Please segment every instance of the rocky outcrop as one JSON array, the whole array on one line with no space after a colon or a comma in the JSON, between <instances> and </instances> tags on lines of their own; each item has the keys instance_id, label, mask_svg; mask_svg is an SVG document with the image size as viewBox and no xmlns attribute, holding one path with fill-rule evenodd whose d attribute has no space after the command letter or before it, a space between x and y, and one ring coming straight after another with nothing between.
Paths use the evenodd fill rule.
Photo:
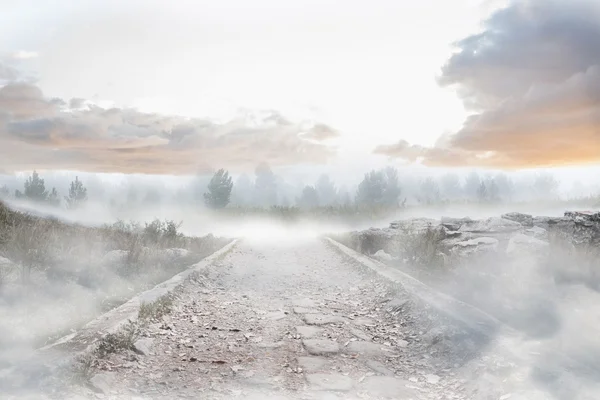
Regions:
<instances>
[{"instance_id":1,"label":"rocky outcrop","mask_svg":"<svg viewBox=\"0 0 600 400\"><path fill-rule=\"evenodd\" d=\"M466 257L496 252L509 256L520 255L526 252L539 253L547 249L549 240L555 235L576 246L583 245L600 246L600 213L584 212L565 212L564 217L553 217L535 216L519 213L508 213L498 217L476 220L467 217L463 218L443 217L439 220L421 218L393 221L388 228L380 229L373 228L363 231L354 231L342 238L335 238L357 251L374 257L386 262L396 260L413 261L415 251L427 251L442 260L447 260L451 257ZM432 256L422 258L430 263Z\"/></svg>"}]
</instances>

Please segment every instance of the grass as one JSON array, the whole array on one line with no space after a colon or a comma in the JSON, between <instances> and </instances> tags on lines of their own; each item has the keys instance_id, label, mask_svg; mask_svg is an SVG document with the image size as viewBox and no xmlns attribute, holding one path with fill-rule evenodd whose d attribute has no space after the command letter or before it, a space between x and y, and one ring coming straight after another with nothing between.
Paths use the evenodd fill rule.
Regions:
<instances>
[{"instance_id":1,"label":"grass","mask_svg":"<svg viewBox=\"0 0 600 400\"><path fill-rule=\"evenodd\" d=\"M164 295L159 298L153 302L149 303L142 303L139 310L138 315L138 319L143 322L153 320L158 320L163 316L170 313L172 309L173 303L173 298L169 295Z\"/></svg>"},{"instance_id":2,"label":"grass","mask_svg":"<svg viewBox=\"0 0 600 400\"><path fill-rule=\"evenodd\" d=\"M104 336L99 342L93 351L93 355L98 358L102 359L107 357L111 354L113 354L123 350L132 350L135 342L141 336L141 329L140 324L136 321L130 321L116 333L110 333Z\"/></svg>"}]
</instances>

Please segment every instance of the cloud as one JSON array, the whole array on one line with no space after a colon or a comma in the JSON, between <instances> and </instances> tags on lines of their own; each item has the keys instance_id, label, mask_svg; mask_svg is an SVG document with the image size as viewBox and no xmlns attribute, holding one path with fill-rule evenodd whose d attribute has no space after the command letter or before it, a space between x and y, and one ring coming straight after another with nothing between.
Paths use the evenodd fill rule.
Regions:
<instances>
[{"instance_id":1,"label":"cloud","mask_svg":"<svg viewBox=\"0 0 600 400\"><path fill-rule=\"evenodd\" d=\"M37 86L24 83L12 83L0 88L0 156L6 169L19 170L36 168L53 169L74 169L87 171L165 174L182 174L222 167L238 170L253 169L259 162L267 162L273 166L303 163L325 163L334 152L331 148L301 138L304 123L295 124L273 111L252 114L245 113L232 121L218 123L207 119L198 119L141 112L126 108L103 108L81 99L47 99Z\"/></svg>"},{"instance_id":2,"label":"cloud","mask_svg":"<svg viewBox=\"0 0 600 400\"><path fill-rule=\"evenodd\" d=\"M600 3L593 1L529 0L512 2L505 8L497 11L486 21L483 32L468 37L457 43L459 51L452 56L442 70L440 84L456 88L466 104L474 113L454 135L447 137L432 148L412 146L405 142L377 147L374 153L409 159L418 158L427 165L476 165L507 168L591 163L600 161L600 45Z\"/></svg>"},{"instance_id":3,"label":"cloud","mask_svg":"<svg viewBox=\"0 0 600 400\"><path fill-rule=\"evenodd\" d=\"M335 138L340 136L338 131L327 125L321 123L317 123L311 128L307 132L302 133L302 137L306 139L310 139L316 141L323 141Z\"/></svg>"}]
</instances>

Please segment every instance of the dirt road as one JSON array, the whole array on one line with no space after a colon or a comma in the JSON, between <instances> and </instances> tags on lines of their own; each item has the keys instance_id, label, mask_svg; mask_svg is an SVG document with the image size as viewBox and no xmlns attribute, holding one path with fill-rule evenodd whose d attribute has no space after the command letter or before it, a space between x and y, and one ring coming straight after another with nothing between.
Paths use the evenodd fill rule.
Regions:
<instances>
[{"instance_id":1,"label":"dirt road","mask_svg":"<svg viewBox=\"0 0 600 400\"><path fill-rule=\"evenodd\" d=\"M202 274L187 281L177 293L173 311L160 322L150 325L141 344L143 354L128 352L112 355L92 379L96 393L86 392L84 396L120 399L381 399L441 399L506 398L500 383L487 371L487 385L498 386L492 389L484 385L487 397L477 393L480 388L473 384L477 367L484 368L479 356L486 344L411 300L402 290L362 269L321 241L316 239L292 245L242 241L229 255Z\"/></svg>"}]
</instances>

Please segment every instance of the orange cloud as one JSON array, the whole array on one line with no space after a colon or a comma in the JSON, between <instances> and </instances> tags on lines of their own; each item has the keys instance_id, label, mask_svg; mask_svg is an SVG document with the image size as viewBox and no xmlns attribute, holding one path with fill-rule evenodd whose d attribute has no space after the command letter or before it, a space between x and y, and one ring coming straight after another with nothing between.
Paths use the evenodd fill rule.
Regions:
<instances>
[{"instance_id":1,"label":"orange cloud","mask_svg":"<svg viewBox=\"0 0 600 400\"><path fill-rule=\"evenodd\" d=\"M442 85L455 87L467 106L474 110L475 114L466 120L462 129L431 148L412 146L405 142L377 147L375 153L394 157L420 161L428 165L478 166L512 168L593 163L600 162L600 45L600 6L597 2L587 1L530 0L514 3L490 16L482 33L468 37L458 43L460 51L452 56L444 67L439 81Z\"/></svg>"},{"instance_id":2,"label":"orange cloud","mask_svg":"<svg viewBox=\"0 0 600 400\"><path fill-rule=\"evenodd\" d=\"M74 169L87 171L165 174L185 174L218 167L242 170L254 168L259 162L266 162L273 166L307 163L325 163L333 154L333 149L302 137L306 124L294 124L272 110L251 121L242 117L225 123L217 123L204 119L194 119L145 113L132 109L107 109L87 104L83 99L73 99L67 102L58 99L50 100L45 98L39 88L31 84L13 83L0 88L0 158L4 168L14 170L38 168L51 169ZM335 131L323 124L314 126L319 137Z\"/></svg>"}]
</instances>

